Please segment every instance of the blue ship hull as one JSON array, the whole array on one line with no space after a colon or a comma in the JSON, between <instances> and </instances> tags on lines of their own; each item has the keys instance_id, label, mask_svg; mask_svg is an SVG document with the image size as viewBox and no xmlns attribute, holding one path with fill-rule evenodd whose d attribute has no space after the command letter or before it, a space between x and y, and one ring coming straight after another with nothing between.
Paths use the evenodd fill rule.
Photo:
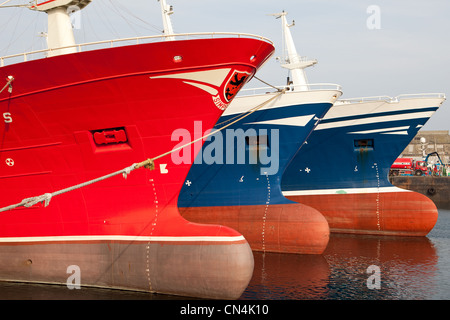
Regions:
<instances>
[{"instance_id":1,"label":"blue ship hull","mask_svg":"<svg viewBox=\"0 0 450 320\"><path fill-rule=\"evenodd\" d=\"M437 218L437 211L433 203L426 197L394 187L388 180L389 169L395 160L444 101L441 97L398 99L391 101L373 101L335 105L316 128L301 149L293 159L284 173L282 180L283 194L290 199L312 206L320 211L327 218L332 232L368 233L398 235L425 235L434 225Z\"/></svg>"},{"instance_id":2,"label":"blue ship hull","mask_svg":"<svg viewBox=\"0 0 450 320\"><path fill-rule=\"evenodd\" d=\"M218 223L232 226L241 232L250 244L253 250L258 250L278 252L321 253L325 248L328 241L329 231L327 222L318 211L285 198L281 191L281 177L289 162L305 141L317 123L331 107L334 99L341 94L337 90L320 94L326 98L318 99L319 93L304 92L286 93L270 107L255 111L236 123L226 128L227 132L220 132L218 139L212 137L206 141L201 152L191 168L179 196L178 205L183 216L190 221L209 223ZM226 114L218 121L218 127L246 113ZM294 95L303 98L304 103L292 103ZM245 132L245 137L236 138L230 133ZM210 158L222 154L215 163L208 163ZM245 153L245 161L238 157ZM229 156L231 149L234 157ZM311 97L310 101L304 97ZM249 97L247 103L251 105Z\"/></svg>"}]
</instances>

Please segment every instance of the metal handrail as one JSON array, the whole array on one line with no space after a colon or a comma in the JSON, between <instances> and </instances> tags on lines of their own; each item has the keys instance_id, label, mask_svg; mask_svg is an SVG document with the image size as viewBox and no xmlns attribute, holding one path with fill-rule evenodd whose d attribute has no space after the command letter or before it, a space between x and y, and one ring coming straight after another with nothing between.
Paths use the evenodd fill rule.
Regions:
<instances>
[{"instance_id":1,"label":"metal handrail","mask_svg":"<svg viewBox=\"0 0 450 320\"><path fill-rule=\"evenodd\" d=\"M362 97L343 99L339 99L338 102L343 103L349 103L347 104L353 103L372 102L380 101L387 102L393 101L395 98L388 96L370 96L368 97Z\"/></svg>"},{"instance_id":2,"label":"metal handrail","mask_svg":"<svg viewBox=\"0 0 450 320\"><path fill-rule=\"evenodd\" d=\"M441 98L446 99L445 93L419 93L417 94L402 94L395 97L385 96L380 96L360 97L356 98L342 99L338 100L339 103L346 103L350 104L353 103L372 102L381 101L389 103L393 103L398 102L403 99L418 98Z\"/></svg>"},{"instance_id":3,"label":"metal handrail","mask_svg":"<svg viewBox=\"0 0 450 320\"><path fill-rule=\"evenodd\" d=\"M398 100L408 98L442 98L446 99L446 97L445 93L419 93L417 94L402 94L396 97Z\"/></svg>"},{"instance_id":4,"label":"metal handrail","mask_svg":"<svg viewBox=\"0 0 450 320\"><path fill-rule=\"evenodd\" d=\"M28 61L31 56L39 54L44 55L35 59L45 58L49 52L67 49L76 49L76 52L81 52L89 46L103 46L108 45L109 48L115 47L115 44L122 42L136 42L132 44L141 44L172 37L185 38L184 40L210 37L212 38L217 37L217 38L230 36L250 38L255 38L274 44L271 40L262 36L244 33L226 32L201 32L197 33L188 33L148 36L125 38L84 43L56 48L45 49L10 55L6 56L0 57L0 67L5 66L5 60L11 59L23 56L23 62Z\"/></svg>"},{"instance_id":5,"label":"metal handrail","mask_svg":"<svg viewBox=\"0 0 450 320\"><path fill-rule=\"evenodd\" d=\"M313 59L307 56L302 56L298 54L291 55L287 54L282 58L278 57L278 59L283 59L284 62L288 63L292 62L291 59L292 61L295 57L297 58L299 62L316 61L318 60L314 59Z\"/></svg>"},{"instance_id":6,"label":"metal handrail","mask_svg":"<svg viewBox=\"0 0 450 320\"><path fill-rule=\"evenodd\" d=\"M239 95L242 96L261 94L269 93L273 93L275 88L276 89L282 90L286 88L288 92L291 91L297 92L306 91L334 90L342 91L342 86L337 84L329 83L312 83L314 84L296 85L297 86L291 85L281 86L267 87L249 88L241 89Z\"/></svg>"}]
</instances>

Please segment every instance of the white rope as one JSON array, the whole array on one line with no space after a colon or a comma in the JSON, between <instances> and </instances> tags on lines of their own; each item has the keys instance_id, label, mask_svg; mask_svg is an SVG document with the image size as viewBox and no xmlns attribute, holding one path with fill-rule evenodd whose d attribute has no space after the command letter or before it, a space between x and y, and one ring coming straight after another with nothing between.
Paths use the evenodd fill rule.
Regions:
<instances>
[{"instance_id":1,"label":"white rope","mask_svg":"<svg viewBox=\"0 0 450 320\"><path fill-rule=\"evenodd\" d=\"M42 195L34 197L26 198L19 203L2 208L0 208L0 212L8 211L18 207L30 207L43 202L45 207L48 206L52 197L75 190L112 177L122 174L124 178L127 178L127 175L131 173L131 171L144 166L152 166L152 159L148 159L140 163L136 163L130 166L123 169L95 179L85 182L63 189L56 191L52 193L46 193Z\"/></svg>"},{"instance_id":2,"label":"white rope","mask_svg":"<svg viewBox=\"0 0 450 320\"><path fill-rule=\"evenodd\" d=\"M131 172L142 167L152 170L154 169L154 160L161 158L176 151L188 146L209 136L214 134L239 121L267 104L285 92L284 90L278 93L274 96L256 107L250 110L245 114L232 122L214 131L184 145L150 159L148 159L139 163L135 163L130 166L120 170L95 179L72 186L64 189L34 197L24 199L19 203L0 208L0 212L8 211L23 206L28 208L39 203L44 203L44 207L48 206L51 199L55 196L69 192L110 178L121 174L126 179Z\"/></svg>"},{"instance_id":3,"label":"white rope","mask_svg":"<svg viewBox=\"0 0 450 320\"><path fill-rule=\"evenodd\" d=\"M238 118L231 122L218 129L207 134L186 144L167 152L160 155L151 159L155 160L167 155L184 148L198 141L200 141L223 130L228 127L253 113L254 112L258 110L279 96L285 93L285 90L283 89L274 96L266 101L255 107L246 112L244 115ZM228 121L223 121L226 122Z\"/></svg>"}]
</instances>

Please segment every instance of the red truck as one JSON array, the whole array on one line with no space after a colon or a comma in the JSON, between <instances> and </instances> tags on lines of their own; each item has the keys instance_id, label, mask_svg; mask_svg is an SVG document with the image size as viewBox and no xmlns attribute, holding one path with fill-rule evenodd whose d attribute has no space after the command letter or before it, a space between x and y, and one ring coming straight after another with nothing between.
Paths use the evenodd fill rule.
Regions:
<instances>
[{"instance_id":1,"label":"red truck","mask_svg":"<svg viewBox=\"0 0 450 320\"><path fill-rule=\"evenodd\" d=\"M427 163L426 161L420 160L416 161L411 158L397 158L390 168L389 176L390 175L396 176L401 175L415 175L419 176L428 174Z\"/></svg>"}]
</instances>

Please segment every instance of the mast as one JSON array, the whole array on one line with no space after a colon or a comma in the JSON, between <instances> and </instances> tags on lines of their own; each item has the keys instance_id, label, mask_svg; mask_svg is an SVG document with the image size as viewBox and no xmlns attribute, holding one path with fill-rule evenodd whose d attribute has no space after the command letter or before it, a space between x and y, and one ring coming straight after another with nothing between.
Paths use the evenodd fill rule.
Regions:
<instances>
[{"instance_id":1,"label":"mast","mask_svg":"<svg viewBox=\"0 0 450 320\"><path fill-rule=\"evenodd\" d=\"M286 48L287 52L287 56L284 57L285 64L282 64L281 66L291 71L292 83L296 90L308 90L308 83L305 71L304 69L317 63L317 60L311 60L305 57L302 57L298 55L290 30L290 27L294 26L295 22L289 25L286 19L287 12L283 11L282 13L271 14L277 18L281 18L284 44Z\"/></svg>"},{"instance_id":2,"label":"mast","mask_svg":"<svg viewBox=\"0 0 450 320\"><path fill-rule=\"evenodd\" d=\"M75 44L76 46L71 20L69 13L82 9L89 4L93 0L50 0L39 3L35 0L31 6L30 4L30 9L47 13L48 17L48 32L47 37L48 49L54 49L62 47L73 46L73 47L62 49L49 51L48 56L54 56L71 53L75 53L76 51Z\"/></svg>"},{"instance_id":3,"label":"mast","mask_svg":"<svg viewBox=\"0 0 450 320\"><path fill-rule=\"evenodd\" d=\"M165 0L157 0L160 2L161 6L162 17L164 29L164 34L167 35L172 35L174 34L173 27L171 22L170 15L174 13L173 8L173 6L169 5L167 5ZM169 41L174 40L174 36L167 36L165 39Z\"/></svg>"}]
</instances>

